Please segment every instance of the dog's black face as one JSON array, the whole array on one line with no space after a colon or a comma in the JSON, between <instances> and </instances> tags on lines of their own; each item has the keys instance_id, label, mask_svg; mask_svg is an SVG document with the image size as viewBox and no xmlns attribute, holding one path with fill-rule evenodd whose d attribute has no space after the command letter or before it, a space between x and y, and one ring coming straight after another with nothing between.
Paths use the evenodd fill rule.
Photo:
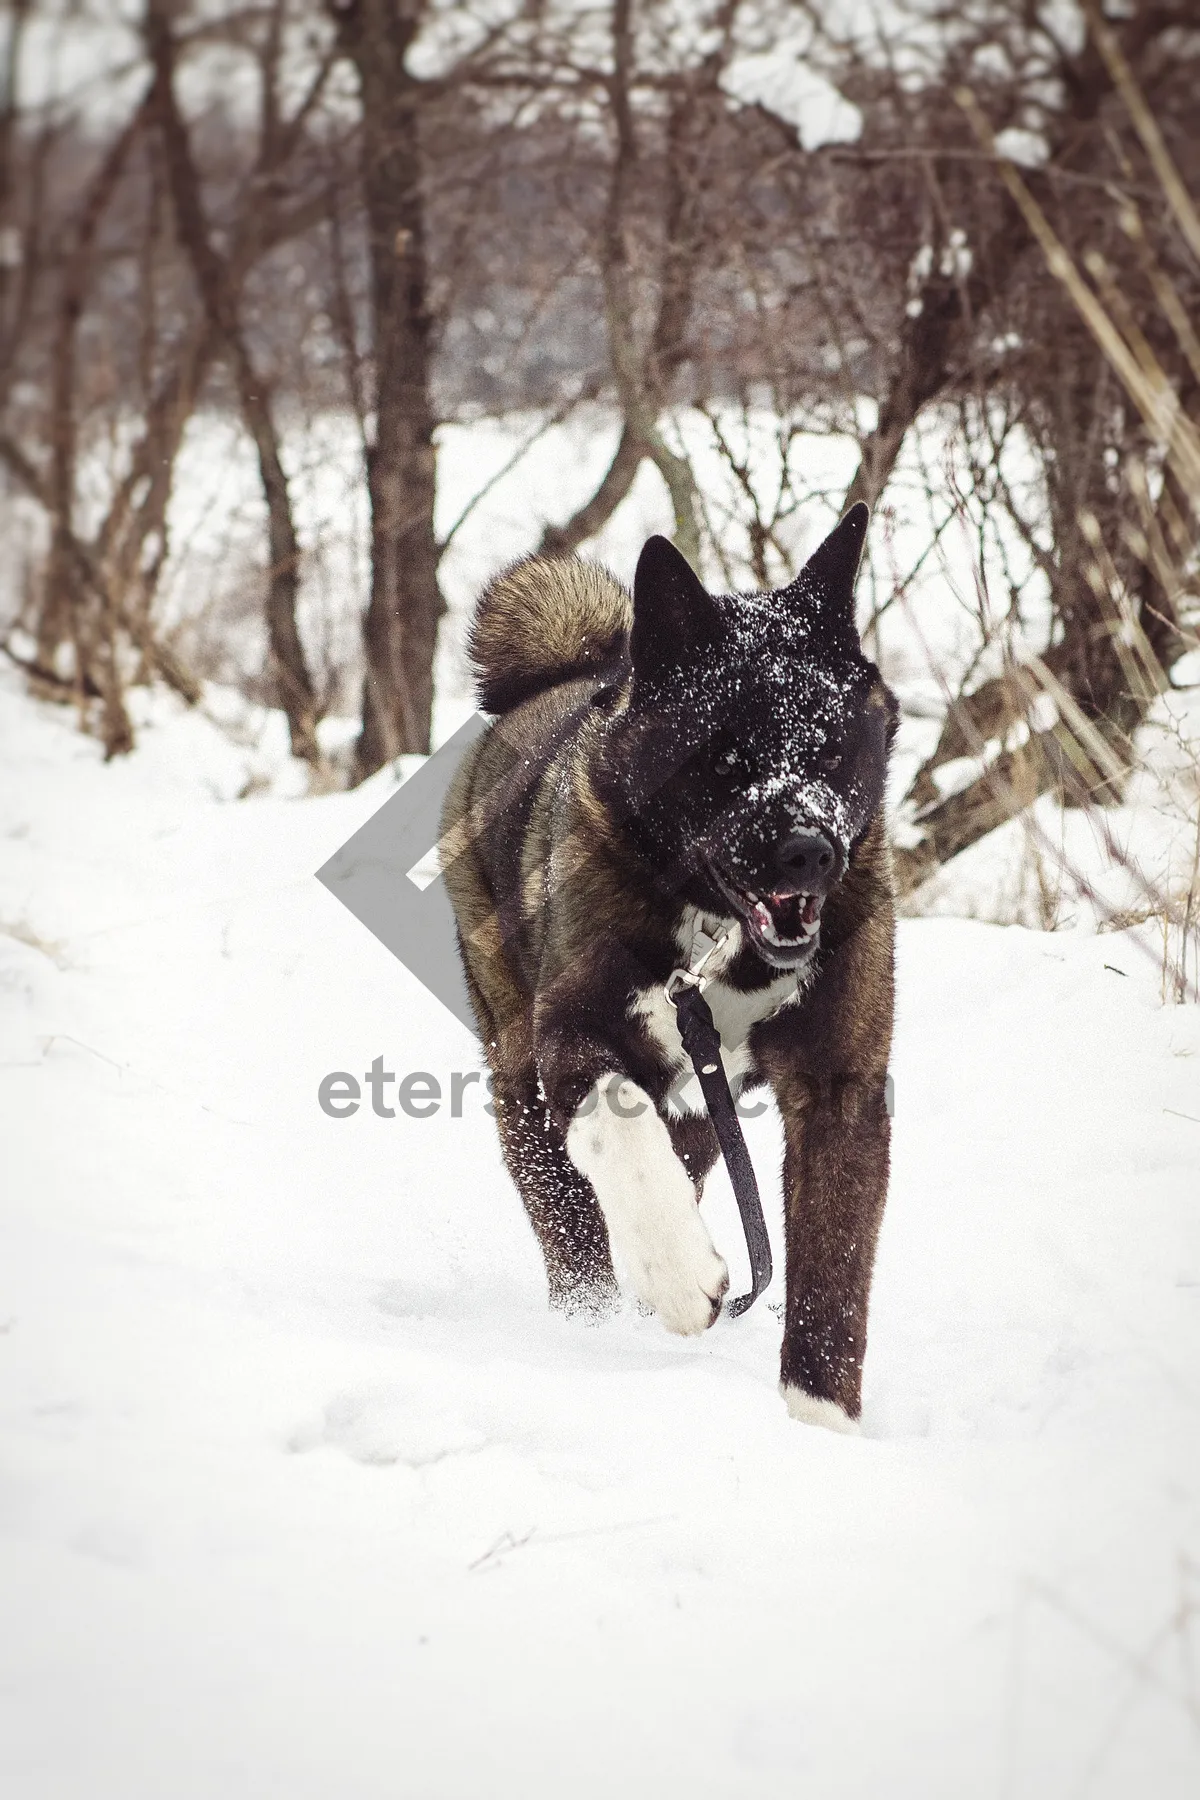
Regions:
<instances>
[{"instance_id":1,"label":"dog's black face","mask_svg":"<svg viewBox=\"0 0 1200 1800\"><path fill-rule=\"evenodd\" d=\"M799 967L817 946L822 905L844 876L854 849L882 801L896 708L876 669L863 655L854 623L853 586L865 534L867 508L853 508L789 587L766 594L710 597L679 553L661 537L647 542L635 579L629 705L612 719L604 760L607 777L632 836L674 892L710 912L738 916L757 952L775 968Z\"/></svg>"}]
</instances>

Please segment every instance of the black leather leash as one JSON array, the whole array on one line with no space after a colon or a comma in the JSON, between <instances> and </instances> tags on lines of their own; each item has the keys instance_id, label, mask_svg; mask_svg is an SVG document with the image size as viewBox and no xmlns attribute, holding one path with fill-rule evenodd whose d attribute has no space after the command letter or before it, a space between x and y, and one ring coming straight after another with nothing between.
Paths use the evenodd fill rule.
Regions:
<instances>
[{"instance_id":1,"label":"black leather leash","mask_svg":"<svg viewBox=\"0 0 1200 1800\"><path fill-rule=\"evenodd\" d=\"M772 1254L754 1170L723 1067L720 1036L695 971L677 971L668 985L667 998L674 1004L682 1043L695 1071L727 1167L739 1211L750 1259L752 1280L750 1292L727 1302L725 1309L731 1318L745 1313L771 1282L773 1271Z\"/></svg>"}]
</instances>

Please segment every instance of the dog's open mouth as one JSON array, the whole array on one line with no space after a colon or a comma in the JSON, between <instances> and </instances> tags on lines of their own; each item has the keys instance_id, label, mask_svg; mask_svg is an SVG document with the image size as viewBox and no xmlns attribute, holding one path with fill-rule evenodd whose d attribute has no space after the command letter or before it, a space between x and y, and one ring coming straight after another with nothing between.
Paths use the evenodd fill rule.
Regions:
<instances>
[{"instance_id":1,"label":"dog's open mouth","mask_svg":"<svg viewBox=\"0 0 1200 1800\"><path fill-rule=\"evenodd\" d=\"M757 947L771 962L786 965L799 961L816 947L824 896L788 891L759 893L745 886L710 862L709 867L724 896L733 904Z\"/></svg>"}]
</instances>

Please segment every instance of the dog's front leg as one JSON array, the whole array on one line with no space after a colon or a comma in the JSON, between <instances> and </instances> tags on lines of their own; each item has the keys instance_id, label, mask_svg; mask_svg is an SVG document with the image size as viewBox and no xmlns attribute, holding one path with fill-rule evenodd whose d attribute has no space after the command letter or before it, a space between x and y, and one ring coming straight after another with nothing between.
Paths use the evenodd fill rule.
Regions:
<instances>
[{"instance_id":1,"label":"dog's front leg","mask_svg":"<svg viewBox=\"0 0 1200 1800\"><path fill-rule=\"evenodd\" d=\"M613 1070L599 1077L575 1111L567 1132L567 1151L573 1163L591 1184L604 1217L615 1262L641 1300L655 1311L669 1330L684 1335L701 1333L715 1321L728 1285L728 1272L699 1214L693 1180L675 1152L668 1127L648 1094L633 1080Z\"/></svg>"},{"instance_id":2,"label":"dog's front leg","mask_svg":"<svg viewBox=\"0 0 1200 1800\"><path fill-rule=\"evenodd\" d=\"M787 1281L784 1340L781 1361L781 1389L792 1417L843 1431L858 1431L870 1288L876 1243L887 1191L890 1127L883 1080L810 1077L780 1097L786 1132L784 1175Z\"/></svg>"}]
</instances>

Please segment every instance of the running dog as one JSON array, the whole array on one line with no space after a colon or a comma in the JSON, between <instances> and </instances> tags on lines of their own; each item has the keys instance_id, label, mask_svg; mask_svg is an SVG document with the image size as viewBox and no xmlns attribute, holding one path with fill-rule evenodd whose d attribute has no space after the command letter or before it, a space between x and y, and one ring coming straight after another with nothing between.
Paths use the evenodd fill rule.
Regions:
<instances>
[{"instance_id":1,"label":"running dog","mask_svg":"<svg viewBox=\"0 0 1200 1800\"><path fill-rule=\"evenodd\" d=\"M769 1084L783 1119L786 1284L780 1387L792 1417L844 1431L858 1430L872 1264L888 1184L890 1124L885 1096L893 1013L894 894L882 806L897 704L859 643L852 596L869 514L853 506L790 584L772 592L711 596L681 554L661 536L645 543L631 594L605 569L578 559L525 559L492 580L479 601L469 640L482 708L497 718L459 768L444 815L443 858L469 990L488 1057L502 1150L543 1251L553 1306L602 1311L617 1297L616 1276L676 1334L700 1333L715 1321L729 1280L697 1205L718 1147L676 1028L667 979L708 951L706 992L734 1093Z\"/></svg>"}]
</instances>

